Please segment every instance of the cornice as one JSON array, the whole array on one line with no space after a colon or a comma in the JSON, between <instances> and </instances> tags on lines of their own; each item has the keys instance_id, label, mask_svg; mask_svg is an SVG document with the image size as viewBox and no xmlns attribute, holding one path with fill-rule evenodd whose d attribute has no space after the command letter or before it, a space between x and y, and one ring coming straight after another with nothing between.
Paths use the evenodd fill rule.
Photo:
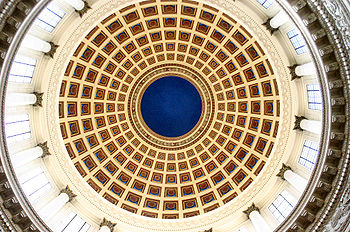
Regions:
<instances>
[{"instance_id":1,"label":"cornice","mask_svg":"<svg viewBox=\"0 0 350 232\"><path fill-rule=\"evenodd\" d=\"M312 54L317 56L321 59L314 60L317 65L322 65L325 69L320 81L321 81L322 91L329 93L329 99L326 99L326 109L329 109L332 116L330 123L330 137L326 141L324 137L320 142L323 146L320 151L318 163L323 160L322 170L320 174L319 179L313 178L315 189L307 189L298 205L284 223L277 228L277 230L299 231L322 231L328 221L327 229L333 226L333 231L343 231L347 223L346 221L343 226L337 226L334 222L334 209L338 203L342 192L345 197L348 192L344 190L348 184L346 181L349 175L348 171L349 157L349 96L349 55L345 40L343 40L342 32L337 28L336 20L324 5L331 2L325 0L319 1L290 1L294 10L289 11L290 16L294 21L298 21L295 16L294 9L298 16L303 20L296 24L303 30L303 35L307 37L307 42L312 44L316 49ZM334 0L332 4L337 9L342 8ZM284 8L288 8L288 6L280 1ZM337 222L343 222L343 220L336 217ZM346 120L340 120L340 118L346 118ZM341 215L346 218L348 215Z\"/></svg>"},{"instance_id":2,"label":"cornice","mask_svg":"<svg viewBox=\"0 0 350 232\"><path fill-rule=\"evenodd\" d=\"M7 214L5 210L3 207L0 207L0 228L7 232L10 231L16 231L15 227L12 223L8 216L8 212Z\"/></svg>"},{"instance_id":3,"label":"cornice","mask_svg":"<svg viewBox=\"0 0 350 232\"><path fill-rule=\"evenodd\" d=\"M314 222L311 227L313 230L330 231L346 231L346 227L349 227L350 209L350 189L349 172L350 150L349 132L350 128L349 124L350 108L349 110L350 98L350 65L349 63L350 55L349 51L350 47L350 21L349 8L345 5L350 5L345 1L337 0L333 1L327 0L322 0L317 2L310 1L308 3L310 7L318 16L320 22L327 33L330 42L335 48L334 52L335 52L337 63L339 63L340 75L340 79L344 82L343 95L346 103L344 107L344 114L346 118L346 122L343 129L344 133L344 137L342 149L343 154L339 162L338 169L339 171L333 183L336 188L332 191L324 208L320 214L321 216L318 221ZM329 75L329 79L333 78ZM337 96L337 93L332 94Z\"/></svg>"},{"instance_id":4,"label":"cornice","mask_svg":"<svg viewBox=\"0 0 350 232\"><path fill-rule=\"evenodd\" d=\"M321 0L320 2L325 8L328 14L339 32L343 40L346 49L350 49L350 11L349 7L350 7L349 3L347 1L339 0L334 0L332 1L328 0Z\"/></svg>"}]
</instances>

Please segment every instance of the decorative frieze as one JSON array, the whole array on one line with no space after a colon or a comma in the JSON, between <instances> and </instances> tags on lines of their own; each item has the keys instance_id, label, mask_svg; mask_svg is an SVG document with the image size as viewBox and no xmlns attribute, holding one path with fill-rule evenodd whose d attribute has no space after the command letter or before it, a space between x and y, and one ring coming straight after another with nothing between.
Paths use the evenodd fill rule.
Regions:
<instances>
[{"instance_id":1,"label":"decorative frieze","mask_svg":"<svg viewBox=\"0 0 350 232\"><path fill-rule=\"evenodd\" d=\"M341 35L344 41L345 45L347 49L350 49L350 22L349 9L345 10L347 9L342 5L345 4L338 0L321 0L323 4L327 10L330 15L333 16L333 19L337 28L341 33Z\"/></svg>"}]
</instances>

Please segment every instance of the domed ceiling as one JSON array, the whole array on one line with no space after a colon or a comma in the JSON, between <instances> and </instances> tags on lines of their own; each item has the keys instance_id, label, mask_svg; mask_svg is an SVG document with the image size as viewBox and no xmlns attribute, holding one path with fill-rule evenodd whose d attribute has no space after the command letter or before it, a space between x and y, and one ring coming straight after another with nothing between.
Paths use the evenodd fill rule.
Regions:
<instances>
[{"instance_id":1,"label":"domed ceiling","mask_svg":"<svg viewBox=\"0 0 350 232\"><path fill-rule=\"evenodd\" d=\"M147 1L129 6L107 17L89 32L77 47L66 68L61 87L59 99L59 115L62 137L71 160L82 177L100 195L118 207L143 216L167 219L186 218L206 213L220 207L239 195L254 181L267 163L276 138L279 124L279 96L276 78L266 54L257 41L244 27L222 12L202 3L184 1ZM141 104L148 88L158 81L170 77L175 77L188 82L199 95L199 115L190 129L175 136L157 134L143 113L149 103ZM173 117L165 126L177 119L176 126L185 116L192 114L193 107L188 107L187 111Z\"/></svg>"}]
</instances>

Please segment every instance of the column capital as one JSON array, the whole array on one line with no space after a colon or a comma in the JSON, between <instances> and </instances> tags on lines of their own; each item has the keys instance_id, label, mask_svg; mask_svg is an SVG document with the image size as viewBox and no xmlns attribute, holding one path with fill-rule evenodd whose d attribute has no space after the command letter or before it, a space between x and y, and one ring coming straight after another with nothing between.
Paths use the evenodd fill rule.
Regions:
<instances>
[{"instance_id":1,"label":"column capital","mask_svg":"<svg viewBox=\"0 0 350 232\"><path fill-rule=\"evenodd\" d=\"M77 195L72 192L72 189L71 191L69 187L67 184L66 188L65 188L60 191L60 193L64 193L68 195L69 199L68 203L69 202L74 199Z\"/></svg>"},{"instance_id":2,"label":"column capital","mask_svg":"<svg viewBox=\"0 0 350 232\"><path fill-rule=\"evenodd\" d=\"M278 28L273 28L270 23L270 22L272 19L273 18L268 18L267 21L262 24L262 25L266 27L266 28L271 34L272 36L274 32L278 30Z\"/></svg>"},{"instance_id":3,"label":"column capital","mask_svg":"<svg viewBox=\"0 0 350 232\"><path fill-rule=\"evenodd\" d=\"M291 80L295 80L297 78L302 78L296 74L296 67L299 67L297 66L299 65L295 64L291 66L288 66L289 70L290 70Z\"/></svg>"},{"instance_id":4,"label":"column capital","mask_svg":"<svg viewBox=\"0 0 350 232\"><path fill-rule=\"evenodd\" d=\"M54 55L56 51L59 46L59 45L54 44L53 42L49 42L49 43L51 47L49 51L44 54L48 56L51 58L53 58Z\"/></svg>"},{"instance_id":5,"label":"column capital","mask_svg":"<svg viewBox=\"0 0 350 232\"><path fill-rule=\"evenodd\" d=\"M41 148L43 150L43 154L42 154L41 158L43 158L49 155L51 155L49 151L49 149L47 145L47 141L42 143L37 144L37 146Z\"/></svg>"},{"instance_id":6,"label":"column capital","mask_svg":"<svg viewBox=\"0 0 350 232\"><path fill-rule=\"evenodd\" d=\"M277 176L283 179L284 180L285 180L284 175L286 171L291 170L292 170L290 166L288 166L283 163L282 166L282 167L279 172L276 176Z\"/></svg>"},{"instance_id":7,"label":"column capital","mask_svg":"<svg viewBox=\"0 0 350 232\"><path fill-rule=\"evenodd\" d=\"M260 211L258 207L257 208L253 202L252 205L250 207L249 206L247 210L243 211L243 213L247 215L249 217L250 214L254 211L256 211L260 213Z\"/></svg>"},{"instance_id":8,"label":"column capital","mask_svg":"<svg viewBox=\"0 0 350 232\"><path fill-rule=\"evenodd\" d=\"M91 10L91 8L87 2L86 1L82 1L84 2L84 6L83 9L79 10L75 10L75 12L77 12L81 18L90 8Z\"/></svg>"},{"instance_id":9,"label":"column capital","mask_svg":"<svg viewBox=\"0 0 350 232\"><path fill-rule=\"evenodd\" d=\"M117 224L118 223L111 223L113 222L106 220L108 219L104 218L103 219L100 225L100 228L104 226L108 227L109 228L111 232L113 232L114 228Z\"/></svg>"},{"instance_id":10,"label":"column capital","mask_svg":"<svg viewBox=\"0 0 350 232\"><path fill-rule=\"evenodd\" d=\"M301 124L302 120L308 119L306 117L302 116L296 116L295 114L295 121L293 130L298 130L303 131L302 127L301 129Z\"/></svg>"},{"instance_id":11,"label":"column capital","mask_svg":"<svg viewBox=\"0 0 350 232\"><path fill-rule=\"evenodd\" d=\"M37 106L42 107L43 95L44 93L33 92L33 94L34 94L36 98L36 101L33 105L33 106Z\"/></svg>"}]
</instances>

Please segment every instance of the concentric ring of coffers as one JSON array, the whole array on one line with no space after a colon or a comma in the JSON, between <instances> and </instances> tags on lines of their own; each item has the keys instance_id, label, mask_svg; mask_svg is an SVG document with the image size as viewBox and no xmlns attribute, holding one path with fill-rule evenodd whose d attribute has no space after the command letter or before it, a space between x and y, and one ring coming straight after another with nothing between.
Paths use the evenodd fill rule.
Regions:
<instances>
[{"instance_id":1,"label":"concentric ring of coffers","mask_svg":"<svg viewBox=\"0 0 350 232\"><path fill-rule=\"evenodd\" d=\"M154 2L148 1L129 6L109 16L90 31L77 47L67 66L62 83L59 101L59 114L62 136L68 153L77 170L87 183L103 197L118 207L143 216L168 219L192 217L211 211L227 203L244 191L257 177L267 162L275 142L279 124L279 106L280 102L276 78L265 52L247 30L227 15L209 6L193 2ZM195 77L192 81L198 88L203 98L204 106L203 116L196 128L185 136L175 141L153 135L142 123L138 106L142 92L139 83L146 82L149 73L159 71L168 68L185 78Z\"/></svg>"}]
</instances>

